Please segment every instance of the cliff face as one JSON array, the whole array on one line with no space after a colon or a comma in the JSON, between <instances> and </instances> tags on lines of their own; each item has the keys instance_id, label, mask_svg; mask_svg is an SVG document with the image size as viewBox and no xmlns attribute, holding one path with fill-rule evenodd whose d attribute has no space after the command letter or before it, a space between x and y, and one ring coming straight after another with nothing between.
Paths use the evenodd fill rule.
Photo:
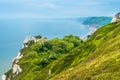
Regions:
<instances>
[{"instance_id":1,"label":"cliff face","mask_svg":"<svg viewBox=\"0 0 120 80\"><path fill-rule=\"evenodd\" d=\"M111 21L111 23L115 22L120 21L120 13L117 13L113 18Z\"/></svg>"},{"instance_id":2,"label":"cliff face","mask_svg":"<svg viewBox=\"0 0 120 80\"><path fill-rule=\"evenodd\" d=\"M9 76L5 74L4 75L2 75L2 80L11 80L11 77L13 77L14 78L14 76L16 76L23 71L22 70L18 64L19 61L24 56L19 52L18 55L13 59L12 68L11 68L11 74L13 74L11 76L10 75ZM13 76L12 76L13 75Z\"/></svg>"},{"instance_id":3,"label":"cliff face","mask_svg":"<svg viewBox=\"0 0 120 80\"><path fill-rule=\"evenodd\" d=\"M12 68L12 73L16 75L17 75L22 72L22 70L18 64L16 64L20 61L19 60L24 56L19 52L17 56L14 58Z\"/></svg>"},{"instance_id":4,"label":"cliff face","mask_svg":"<svg viewBox=\"0 0 120 80\"><path fill-rule=\"evenodd\" d=\"M16 57L14 57L14 58L12 62L13 62L12 65L10 72L12 72L8 75L4 74L2 76L2 80L11 80L12 76L14 78L16 76L20 73L22 72L22 70L20 66L18 64L19 61L23 56L20 51ZM26 40L26 39L25 38L25 40ZM24 48L24 47L23 46L23 48Z\"/></svg>"}]
</instances>

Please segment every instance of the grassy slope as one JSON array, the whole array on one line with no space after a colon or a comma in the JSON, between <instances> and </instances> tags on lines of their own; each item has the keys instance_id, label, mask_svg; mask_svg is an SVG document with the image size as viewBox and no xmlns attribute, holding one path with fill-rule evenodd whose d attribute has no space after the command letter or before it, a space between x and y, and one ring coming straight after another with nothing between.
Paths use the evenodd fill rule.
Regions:
<instances>
[{"instance_id":1,"label":"grassy slope","mask_svg":"<svg viewBox=\"0 0 120 80\"><path fill-rule=\"evenodd\" d=\"M32 48L31 47L23 50L22 53L24 56L25 57L20 60L19 64L23 70L25 72L23 72L18 75L13 79L11 80L44 80L48 79L55 80L97 80L119 80L120 68L120 40L119 42L120 36L120 22L115 22L117 23L112 23L104 26L100 28L85 42L78 46L74 47L71 46L73 45L69 42L74 42L75 40L76 39L68 40L70 37L68 39L64 39L60 40L61 39L56 39L49 41L49 42L53 44L53 49L44 49L43 52L40 52L41 49L39 49L38 45L34 44ZM64 41L66 46L60 46L59 43L61 44L62 42L62 45ZM10 75L11 75L11 70L5 74ZM66 51L65 47L69 46L67 51ZM60 53L58 50L60 47ZM49 72L51 73L49 76ZM50 47L48 46L47 46L48 48ZM40 62L43 61L42 63ZM56 48L57 46L57 50ZM52 55L52 59L51 57Z\"/></svg>"},{"instance_id":2,"label":"grassy slope","mask_svg":"<svg viewBox=\"0 0 120 80\"><path fill-rule=\"evenodd\" d=\"M71 50L78 46L82 43L82 40L79 39L79 37L70 35L69 36L65 36L63 39L59 39L57 38L47 41L45 39L41 39L40 41L35 43L32 41L31 40L29 45L29 43L26 43L30 46L27 48L22 49L19 51L23 54L23 58L18 62L20 63L18 63L23 70L23 72L18 74L16 77L15 74L12 73L12 69L10 70L6 73L7 77L10 77L11 80L42 80L47 79L48 76L49 78L49 72L50 68L49 67L50 63L54 62L54 61L59 59L60 58L65 56L68 55Z\"/></svg>"},{"instance_id":3,"label":"grassy slope","mask_svg":"<svg viewBox=\"0 0 120 80\"><path fill-rule=\"evenodd\" d=\"M82 45L77 48L79 49L73 50L73 56L77 56L73 59L75 60L71 59L70 54L69 57L72 61L73 62L70 62L69 66L70 67L65 70L62 70L62 72L55 76L50 79L53 80L119 80L120 78L119 73L120 75L120 22L115 23L109 24L105 26L100 28L91 36L89 40L88 40ZM56 64L59 65L60 63ZM61 66L64 65L63 63ZM78 66L73 66L76 65ZM69 63L68 61L67 63Z\"/></svg>"}]
</instances>

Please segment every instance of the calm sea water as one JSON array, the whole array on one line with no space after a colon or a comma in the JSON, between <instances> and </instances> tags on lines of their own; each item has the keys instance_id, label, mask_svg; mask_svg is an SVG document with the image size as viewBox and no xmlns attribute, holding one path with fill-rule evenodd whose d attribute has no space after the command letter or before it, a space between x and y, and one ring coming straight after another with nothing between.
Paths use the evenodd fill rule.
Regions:
<instances>
[{"instance_id":1,"label":"calm sea water","mask_svg":"<svg viewBox=\"0 0 120 80\"><path fill-rule=\"evenodd\" d=\"M17 54L19 50L22 46L23 41L26 36L32 36L40 34L41 35L44 37L48 37L48 39L54 38L57 37L61 38L66 35L71 34L76 35L81 37L85 35L90 32L91 29L89 27L82 25L82 23L83 19L79 20L79 22L75 19L0 19L0 76L4 73L10 69L11 64L13 57L15 57Z\"/></svg>"}]
</instances>

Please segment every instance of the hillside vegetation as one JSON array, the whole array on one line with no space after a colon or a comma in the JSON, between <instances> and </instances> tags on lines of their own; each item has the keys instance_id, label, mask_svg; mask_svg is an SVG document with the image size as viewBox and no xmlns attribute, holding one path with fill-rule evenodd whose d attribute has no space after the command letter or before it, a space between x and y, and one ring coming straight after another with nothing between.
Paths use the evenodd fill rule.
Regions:
<instances>
[{"instance_id":1,"label":"hillside vegetation","mask_svg":"<svg viewBox=\"0 0 120 80\"><path fill-rule=\"evenodd\" d=\"M24 57L18 63L23 70L23 72L18 74L19 75L14 76L13 72L12 74L12 69L6 73L7 77L11 76L11 80L119 80L120 78L119 73L120 75L120 22L114 22L116 23L111 23L104 26L100 28L92 35L87 40L83 42L79 37L71 35L66 36L62 39L60 39L56 38L51 40L45 41L43 38L43 44L41 44L41 41L35 43L31 43L28 48L25 48L21 50L21 54L22 53Z\"/></svg>"},{"instance_id":2,"label":"hillside vegetation","mask_svg":"<svg viewBox=\"0 0 120 80\"><path fill-rule=\"evenodd\" d=\"M23 45L27 45L29 47L26 47L20 50L20 51L23 56L22 58L18 63L22 69L23 72L19 74L16 77L16 74L13 74L13 70L11 69L6 73L7 77L11 79L12 80L41 80L39 79L43 80L47 78L50 74L50 73L48 74L49 71L47 67L49 64L56 60L57 60L62 57L68 55L70 51L74 49L76 47L83 43L83 41L77 36L70 35L66 36L62 39L56 38L47 41L45 38L40 38L42 39L37 42L33 42L35 41L31 40ZM45 69L46 67L47 69ZM14 63L13 64L14 66ZM42 75L39 75L40 74Z\"/></svg>"},{"instance_id":3,"label":"hillside vegetation","mask_svg":"<svg viewBox=\"0 0 120 80\"><path fill-rule=\"evenodd\" d=\"M68 55L70 56L65 56L71 60L73 61L69 64L69 68L63 71L52 78L50 79L53 80L87 80L119 80L120 78L119 73L120 75L120 22L115 22L117 23L112 23L104 26L100 28L85 42L77 48L73 50L72 49L72 54ZM73 56L75 57L73 60ZM59 64L58 62L57 66Z\"/></svg>"}]
</instances>

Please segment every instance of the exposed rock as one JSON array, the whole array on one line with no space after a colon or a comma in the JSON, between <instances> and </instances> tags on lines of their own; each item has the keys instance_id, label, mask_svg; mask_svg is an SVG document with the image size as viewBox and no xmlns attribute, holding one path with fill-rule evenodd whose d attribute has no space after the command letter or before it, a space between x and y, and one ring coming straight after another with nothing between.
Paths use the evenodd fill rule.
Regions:
<instances>
[{"instance_id":1,"label":"exposed rock","mask_svg":"<svg viewBox=\"0 0 120 80\"><path fill-rule=\"evenodd\" d=\"M32 37L33 41L36 42L40 41L42 39L40 38Z\"/></svg>"},{"instance_id":2,"label":"exposed rock","mask_svg":"<svg viewBox=\"0 0 120 80\"><path fill-rule=\"evenodd\" d=\"M6 75L4 73L2 76L2 80L6 80Z\"/></svg>"},{"instance_id":3,"label":"exposed rock","mask_svg":"<svg viewBox=\"0 0 120 80\"><path fill-rule=\"evenodd\" d=\"M16 75L17 75L22 72L22 70L18 64L16 64L20 61L19 60L24 56L19 52L17 56L13 59L12 68L12 73ZM10 76L6 76L4 73L2 76L2 80L10 80Z\"/></svg>"},{"instance_id":4,"label":"exposed rock","mask_svg":"<svg viewBox=\"0 0 120 80\"><path fill-rule=\"evenodd\" d=\"M12 70L13 68L13 74L18 74L22 72L22 70L19 65L15 64L14 63Z\"/></svg>"},{"instance_id":5,"label":"exposed rock","mask_svg":"<svg viewBox=\"0 0 120 80\"><path fill-rule=\"evenodd\" d=\"M27 36L24 41L24 43L25 43L29 42L30 38L31 37Z\"/></svg>"},{"instance_id":6,"label":"exposed rock","mask_svg":"<svg viewBox=\"0 0 120 80\"><path fill-rule=\"evenodd\" d=\"M37 42L41 40L42 38L42 36L38 35L37 36L33 36L32 39L34 42Z\"/></svg>"},{"instance_id":7,"label":"exposed rock","mask_svg":"<svg viewBox=\"0 0 120 80\"><path fill-rule=\"evenodd\" d=\"M2 75L2 80L13 80L17 75L23 71L23 70L18 63L21 58L23 58L23 55L20 51L16 57L15 56L12 62L12 66L10 70L10 73L12 74L8 75L6 74ZM41 36L36 36L32 38L32 41L29 36L27 36L24 41L23 43L23 47L22 48L30 47L28 46L33 42L40 42L40 44L42 44L46 41L48 40L46 39L42 39ZM49 75L51 75L51 70L49 70Z\"/></svg>"},{"instance_id":8,"label":"exposed rock","mask_svg":"<svg viewBox=\"0 0 120 80\"><path fill-rule=\"evenodd\" d=\"M96 27L92 27L90 32L89 35L90 35L94 34L97 29Z\"/></svg>"},{"instance_id":9,"label":"exposed rock","mask_svg":"<svg viewBox=\"0 0 120 80\"><path fill-rule=\"evenodd\" d=\"M13 68L13 73L19 74L18 73L22 72L22 70L18 64L16 64L20 61L19 60L24 56L19 52L17 56L14 58L13 63L12 70Z\"/></svg>"},{"instance_id":10,"label":"exposed rock","mask_svg":"<svg viewBox=\"0 0 120 80\"><path fill-rule=\"evenodd\" d=\"M29 36L28 36L26 37L25 37L22 47L23 48L27 48L28 47L27 43L31 40Z\"/></svg>"},{"instance_id":11,"label":"exposed rock","mask_svg":"<svg viewBox=\"0 0 120 80\"><path fill-rule=\"evenodd\" d=\"M29 46L25 44L24 43L22 48L27 48Z\"/></svg>"},{"instance_id":12,"label":"exposed rock","mask_svg":"<svg viewBox=\"0 0 120 80\"><path fill-rule=\"evenodd\" d=\"M111 21L111 23L115 22L120 21L120 12L116 14Z\"/></svg>"},{"instance_id":13,"label":"exposed rock","mask_svg":"<svg viewBox=\"0 0 120 80\"><path fill-rule=\"evenodd\" d=\"M92 27L90 32L81 39L84 40L84 41L88 39L90 35L94 34L97 29L96 27Z\"/></svg>"},{"instance_id":14,"label":"exposed rock","mask_svg":"<svg viewBox=\"0 0 120 80\"><path fill-rule=\"evenodd\" d=\"M16 63L20 62L19 61L19 59L20 59L24 56L19 52L17 56L13 59L13 64Z\"/></svg>"}]
</instances>

